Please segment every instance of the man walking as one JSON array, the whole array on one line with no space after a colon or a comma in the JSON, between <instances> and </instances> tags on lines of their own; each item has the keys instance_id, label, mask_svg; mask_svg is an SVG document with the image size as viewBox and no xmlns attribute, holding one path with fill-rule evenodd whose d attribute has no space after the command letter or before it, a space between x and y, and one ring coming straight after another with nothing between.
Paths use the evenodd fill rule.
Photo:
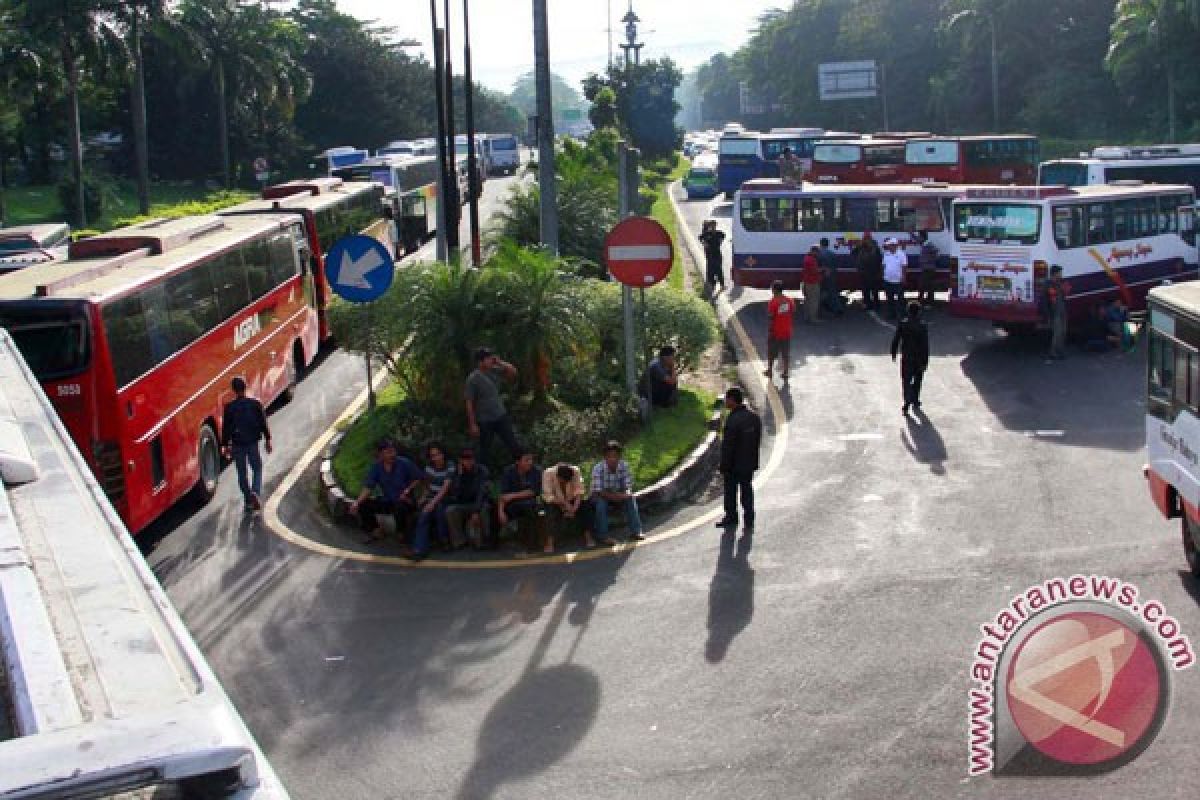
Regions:
<instances>
[{"instance_id":1,"label":"man walking","mask_svg":"<svg viewBox=\"0 0 1200 800\"><path fill-rule=\"evenodd\" d=\"M918 301L908 302L906 318L897 325L891 345L891 355L894 363L899 350L901 354L901 373L903 402L902 413L906 415L911 407L921 408L920 393L923 376L928 364L929 354L928 329L926 325L920 318L922 307Z\"/></svg>"},{"instance_id":2,"label":"man walking","mask_svg":"<svg viewBox=\"0 0 1200 800\"><path fill-rule=\"evenodd\" d=\"M702 225L702 231L699 237L704 249L706 266L706 281L709 285L710 293L716 293L718 284L723 291L725 285L722 264L722 246L726 237L723 231L718 230L716 220L710 219L704 221Z\"/></svg>"},{"instance_id":3,"label":"man walking","mask_svg":"<svg viewBox=\"0 0 1200 800\"><path fill-rule=\"evenodd\" d=\"M755 522L754 500L752 483L754 472L758 469L762 430L762 423L760 417L744 405L744 394L740 388L732 387L725 392L725 404L729 412L725 422L721 440L720 467L724 485L724 516L716 525L722 528L736 528L738 524L738 500L739 492L746 530L753 529Z\"/></svg>"},{"instance_id":4,"label":"man walking","mask_svg":"<svg viewBox=\"0 0 1200 800\"><path fill-rule=\"evenodd\" d=\"M907 256L904 250L900 248L897 239L890 237L884 241L885 251L883 255L883 280L889 319L899 320L904 302L904 288L905 272L907 265Z\"/></svg>"},{"instance_id":5,"label":"man walking","mask_svg":"<svg viewBox=\"0 0 1200 800\"><path fill-rule=\"evenodd\" d=\"M272 452L272 441L263 406L259 400L247 396L247 384L241 376L235 376L230 383L236 398L224 408L222 424L222 451L226 458L232 457L235 464L239 487L243 496L245 513L251 513L261 509L262 475L262 461L258 446L259 439L265 439L265 449L268 454ZM248 470L252 473L248 480Z\"/></svg>"},{"instance_id":6,"label":"man walking","mask_svg":"<svg viewBox=\"0 0 1200 800\"><path fill-rule=\"evenodd\" d=\"M767 310L769 325L767 348L767 365L764 375L770 379L773 375L773 366L777 356L781 362L782 370L782 378L785 382L789 379L790 356L790 345L793 332L793 318L795 310L795 302L785 294L782 281L777 280L772 283L772 297L768 304Z\"/></svg>"},{"instance_id":7,"label":"man walking","mask_svg":"<svg viewBox=\"0 0 1200 800\"><path fill-rule=\"evenodd\" d=\"M493 437L498 435L509 450L514 459L519 458L521 449L499 390L500 380L514 380L518 372L513 365L500 359L487 346L476 349L475 357L477 366L466 379L465 394L469 436L479 439L478 457L484 462L488 457L488 449Z\"/></svg>"},{"instance_id":8,"label":"man walking","mask_svg":"<svg viewBox=\"0 0 1200 800\"><path fill-rule=\"evenodd\" d=\"M1070 285L1062 279L1062 266L1055 265L1050 268L1050 278L1046 283L1041 301L1043 315L1051 325L1051 343L1048 358L1057 360L1065 358L1065 346L1067 331L1067 296L1070 291Z\"/></svg>"}]
</instances>

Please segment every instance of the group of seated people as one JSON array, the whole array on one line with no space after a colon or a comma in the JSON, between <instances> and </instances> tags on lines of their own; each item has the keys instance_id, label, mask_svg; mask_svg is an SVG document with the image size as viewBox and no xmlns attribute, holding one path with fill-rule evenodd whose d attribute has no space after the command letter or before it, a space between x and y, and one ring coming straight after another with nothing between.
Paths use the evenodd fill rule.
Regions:
<instances>
[{"instance_id":1,"label":"group of seated people","mask_svg":"<svg viewBox=\"0 0 1200 800\"><path fill-rule=\"evenodd\" d=\"M1136 343L1135 330L1128 325L1129 319L1128 308L1117 298L1113 298L1092 308L1091 315L1084 328L1085 348L1090 351L1099 352L1111 349L1120 349L1129 350Z\"/></svg>"},{"instance_id":2,"label":"group of seated people","mask_svg":"<svg viewBox=\"0 0 1200 800\"><path fill-rule=\"evenodd\" d=\"M500 532L514 528L518 544L529 551L541 546L543 553L554 553L556 540L574 525L580 528L585 548L617 544L608 534L610 512L623 511L631 541L644 539L628 464L621 457L621 444L610 440L592 471L589 492L585 490L580 467L563 462L543 470L535 462L535 453L524 447L516 461L505 468L494 491L487 467L477 462L473 447L461 448L456 464L439 443L425 447L423 469L401 453L392 439L383 439L376 444L376 460L369 469L360 494L350 505L350 513L357 516L370 544L386 538L379 517L392 515L402 542L402 555L415 561L426 557L434 544L446 552L472 546L478 549L495 548Z\"/></svg>"}]
</instances>

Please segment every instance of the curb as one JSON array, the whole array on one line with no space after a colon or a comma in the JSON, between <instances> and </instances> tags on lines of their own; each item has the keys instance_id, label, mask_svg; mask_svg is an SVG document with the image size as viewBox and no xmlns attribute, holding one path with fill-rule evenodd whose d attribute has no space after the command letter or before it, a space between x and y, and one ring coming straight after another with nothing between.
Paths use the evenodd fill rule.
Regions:
<instances>
[{"instance_id":1,"label":"curb","mask_svg":"<svg viewBox=\"0 0 1200 800\"><path fill-rule=\"evenodd\" d=\"M719 461L719 437L717 433L722 413L714 411L708 421L709 432L701 443L674 469L666 476L650 486L634 493L640 510L646 510L671 504L698 491L705 485ZM332 463L345 433L340 431L332 438L322 454L319 470L320 489L327 509L335 521L344 521L349 515L349 506L352 501L337 482Z\"/></svg>"}]
</instances>

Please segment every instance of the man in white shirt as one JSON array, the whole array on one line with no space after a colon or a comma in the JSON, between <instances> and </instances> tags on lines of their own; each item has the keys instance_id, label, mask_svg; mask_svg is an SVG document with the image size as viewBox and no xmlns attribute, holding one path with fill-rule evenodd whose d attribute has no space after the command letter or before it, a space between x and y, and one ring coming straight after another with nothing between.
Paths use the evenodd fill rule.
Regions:
<instances>
[{"instance_id":1,"label":"man in white shirt","mask_svg":"<svg viewBox=\"0 0 1200 800\"><path fill-rule=\"evenodd\" d=\"M891 319L898 320L904 303L904 289L905 271L908 261L905 251L900 248L896 238L887 238L884 243L883 266L883 274L885 294L888 306L889 315Z\"/></svg>"}]
</instances>

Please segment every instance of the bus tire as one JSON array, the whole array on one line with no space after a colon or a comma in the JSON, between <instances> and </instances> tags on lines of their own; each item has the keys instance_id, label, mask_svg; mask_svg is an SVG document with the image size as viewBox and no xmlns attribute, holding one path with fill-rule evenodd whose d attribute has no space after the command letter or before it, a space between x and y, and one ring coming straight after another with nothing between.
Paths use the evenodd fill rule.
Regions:
<instances>
[{"instance_id":1,"label":"bus tire","mask_svg":"<svg viewBox=\"0 0 1200 800\"><path fill-rule=\"evenodd\" d=\"M293 345L286 367L287 375L287 384L280 396L284 403L290 402L294 397L295 389L298 383L303 378L304 353L302 344L297 340Z\"/></svg>"},{"instance_id":2,"label":"bus tire","mask_svg":"<svg viewBox=\"0 0 1200 800\"><path fill-rule=\"evenodd\" d=\"M211 425L206 423L201 427L197 447L198 469L199 474L192 494L198 505L205 505L213 499L217 489L222 463L218 439Z\"/></svg>"},{"instance_id":3,"label":"bus tire","mask_svg":"<svg viewBox=\"0 0 1200 800\"><path fill-rule=\"evenodd\" d=\"M1193 533L1193 529L1200 526L1193 526L1185 510L1182 515L1181 522L1182 542L1187 563L1193 577L1200 579L1200 551L1197 547L1196 534Z\"/></svg>"}]
</instances>

